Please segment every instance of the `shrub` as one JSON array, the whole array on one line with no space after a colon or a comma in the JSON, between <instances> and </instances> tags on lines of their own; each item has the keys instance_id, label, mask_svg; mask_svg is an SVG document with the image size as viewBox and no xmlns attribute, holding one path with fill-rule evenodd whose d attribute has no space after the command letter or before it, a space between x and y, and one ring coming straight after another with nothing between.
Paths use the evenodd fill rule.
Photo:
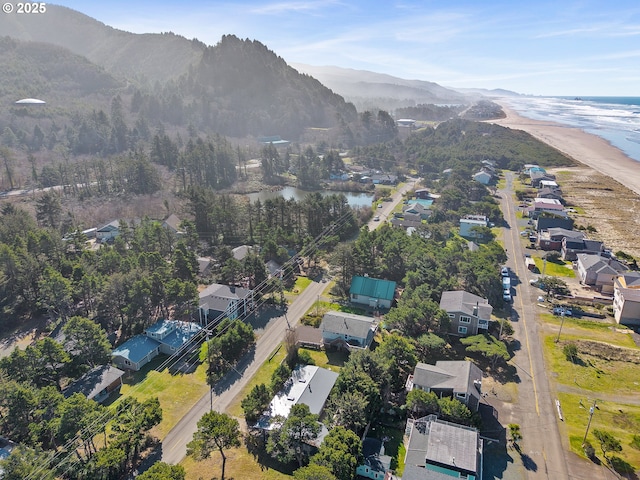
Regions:
<instances>
[{"instance_id":1,"label":"shrub","mask_svg":"<svg viewBox=\"0 0 640 480\"><path fill-rule=\"evenodd\" d=\"M588 440L584 442L583 447L584 452L586 456L590 459L594 459L595 457L595 449L591 443Z\"/></svg>"},{"instance_id":2,"label":"shrub","mask_svg":"<svg viewBox=\"0 0 640 480\"><path fill-rule=\"evenodd\" d=\"M575 343L567 343L569 344L565 344L563 348L563 352L565 356L567 361L574 363L577 361L578 357L578 349Z\"/></svg>"},{"instance_id":3,"label":"shrub","mask_svg":"<svg viewBox=\"0 0 640 480\"><path fill-rule=\"evenodd\" d=\"M640 435L633 435L632 440L630 444L631 447L637 450L640 450Z\"/></svg>"},{"instance_id":4,"label":"shrub","mask_svg":"<svg viewBox=\"0 0 640 480\"><path fill-rule=\"evenodd\" d=\"M610 463L613 469L618 473L623 475L628 474L634 473L634 467L621 458L617 456L612 456L610 459Z\"/></svg>"}]
</instances>

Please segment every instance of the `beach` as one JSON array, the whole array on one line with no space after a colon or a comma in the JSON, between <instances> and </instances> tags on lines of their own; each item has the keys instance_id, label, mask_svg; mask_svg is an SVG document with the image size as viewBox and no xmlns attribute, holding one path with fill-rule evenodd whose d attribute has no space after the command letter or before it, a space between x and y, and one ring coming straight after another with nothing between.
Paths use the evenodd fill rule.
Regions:
<instances>
[{"instance_id":1,"label":"beach","mask_svg":"<svg viewBox=\"0 0 640 480\"><path fill-rule=\"evenodd\" d=\"M489 121L502 126L525 131L541 141L555 148L576 161L579 166L548 169L556 175L565 199L569 204L580 208L580 214L575 217L578 226L596 228L590 233L589 238L603 241L608 248L615 252L622 251L640 259L640 245L637 241L637 233L640 229L640 163L630 158L623 152L601 137L585 132L581 129L547 121L534 120L521 116L504 102L498 102L503 108L507 118Z\"/></svg>"},{"instance_id":2,"label":"beach","mask_svg":"<svg viewBox=\"0 0 640 480\"><path fill-rule=\"evenodd\" d=\"M588 133L578 128L552 122L535 120L524 117L515 112L506 102L498 100L506 115L504 119L491 120L490 122L506 127L525 131L541 141L553 147L576 161L612 178L640 196L640 162L634 160L602 138Z\"/></svg>"}]
</instances>

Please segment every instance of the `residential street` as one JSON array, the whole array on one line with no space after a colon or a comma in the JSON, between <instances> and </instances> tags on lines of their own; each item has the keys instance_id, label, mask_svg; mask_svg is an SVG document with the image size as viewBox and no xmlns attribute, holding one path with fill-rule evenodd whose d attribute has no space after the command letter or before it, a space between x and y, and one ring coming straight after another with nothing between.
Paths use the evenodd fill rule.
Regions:
<instances>
[{"instance_id":1,"label":"residential street","mask_svg":"<svg viewBox=\"0 0 640 480\"><path fill-rule=\"evenodd\" d=\"M253 356L242 361L237 369L242 375L232 371L219 382L219 394L214 393L212 399L214 411L224 412L242 389L255 374L260 366L267 360L283 340L288 327L287 319L291 327L295 326L299 320L313 304L326 287L327 283L312 282L295 300L289 307L287 314L272 320L262 335L258 338ZM178 464L186 456L186 444L192 440L194 433L197 429L197 421L210 409L211 401L210 393L206 393L196 404L178 423L167 435L162 443L162 461L171 464Z\"/></svg>"},{"instance_id":2,"label":"residential street","mask_svg":"<svg viewBox=\"0 0 640 480\"><path fill-rule=\"evenodd\" d=\"M538 326L537 293L529 283L530 273L524 265L524 254L519 233L512 184L515 174L507 173L507 180L505 189L499 191L501 205L506 223L503 233L504 245L509 257L507 264L512 272L512 284L516 287L512 305L511 320L520 346L511 362L517 368L519 380L517 399L512 403L502 403L495 405L499 412L502 425L506 427L508 423L520 423L523 438L522 443L522 461L529 479L604 479L615 478L605 469L585 461L569 451L568 439L564 433L561 435L559 425L561 425L555 405L556 398L550 384L545 367L541 337Z\"/></svg>"}]
</instances>

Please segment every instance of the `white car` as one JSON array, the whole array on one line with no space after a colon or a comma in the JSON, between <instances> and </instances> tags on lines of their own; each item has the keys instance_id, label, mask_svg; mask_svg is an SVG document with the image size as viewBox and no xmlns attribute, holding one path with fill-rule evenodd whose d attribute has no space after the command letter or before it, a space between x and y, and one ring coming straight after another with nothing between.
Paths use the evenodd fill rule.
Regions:
<instances>
[{"instance_id":1,"label":"white car","mask_svg":"<svg viewBox=\"0 0 640 480\"><path fill-rule=\"evenodd\" d=\"M377 222L378 221L380 221L380 217L378 216L376 216L372 219Z\"/></svg>"}]
</instances>

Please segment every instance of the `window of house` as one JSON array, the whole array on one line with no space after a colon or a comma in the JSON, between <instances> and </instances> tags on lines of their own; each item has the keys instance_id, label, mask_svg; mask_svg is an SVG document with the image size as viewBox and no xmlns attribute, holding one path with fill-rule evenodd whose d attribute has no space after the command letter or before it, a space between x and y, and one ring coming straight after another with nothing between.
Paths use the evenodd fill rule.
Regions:
<instances>
[{"instance_id":1,"label":"window of house","mask_svg":"<svg viewBox=\"0 0 640 480\"><path fill-rule=\"evenodd\" d=\"M467 327L463 326L459 326L458 329L458 333L462 334L466 334L467 332Z\"/></svg>"},{"instance_id":2,"label":"window of house","mask_svg":"<svg viewBox=\"0 0 640 480\"><path fill-rule=\"evenodd\" d=\"M352 298L355 299L359 298L358 297L358 295L356 294L352 294Z\"/></svg>"},{"instance_id":3,"label":"window of house","mask_svg":"<svg viewBox=\"0 0 640 480\"><path fill-rule=\"evenodd\" d=\"M470 323L471 320L469 316L461 316L460 318L460 322L463 323Z\"/></svg>"},{"instance_id":4,"label":"window of house","mask_svg":"<svg viewBox=\"0 0 640 480\"><path fill-rule=\"evenodd\" d=\"M449 313L448 316L450 318L455 318L455 314L451 313Z\"/></svg>"}]
</instances>

